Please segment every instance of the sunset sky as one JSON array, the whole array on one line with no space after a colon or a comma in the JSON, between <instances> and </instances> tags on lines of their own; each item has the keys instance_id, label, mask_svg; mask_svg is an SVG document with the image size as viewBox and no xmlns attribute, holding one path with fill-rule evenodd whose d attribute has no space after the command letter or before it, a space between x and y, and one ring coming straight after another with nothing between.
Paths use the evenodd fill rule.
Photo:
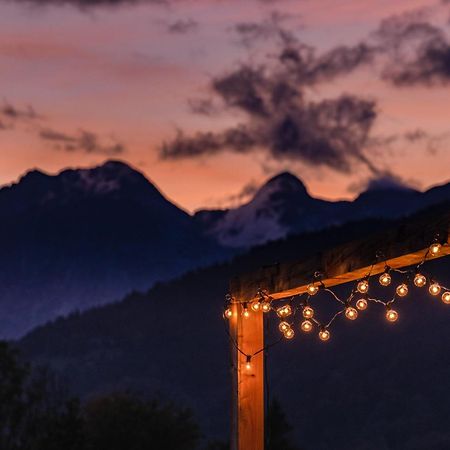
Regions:
<instances>
[{"instance_id":1,"label":"sunset sky","mask_svg":"<svg viewBox=\"0 0 450 450\"><path fill-rule=\"evenodd\" d=\"M424 188L450 181L450 2L417 0L134 0L0 0L0 184L11 183L33 167L54 173L66 167L87 167L112 158L127 161L145 173L170 199L189 211L205 207L222 207L246 201L255 189L271 176L288 169L304 181L312 195L331 199L355 197L373 178Z\"/></svg>"}]
</instances>

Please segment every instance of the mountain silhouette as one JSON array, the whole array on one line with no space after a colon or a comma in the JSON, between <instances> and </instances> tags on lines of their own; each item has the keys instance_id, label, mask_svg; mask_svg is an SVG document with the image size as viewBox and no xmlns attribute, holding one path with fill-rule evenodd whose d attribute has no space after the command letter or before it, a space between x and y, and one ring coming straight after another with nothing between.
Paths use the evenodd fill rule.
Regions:
<instances>
[{"instance_id":1,"label":"mountain silhouette","mask_svg":"<svg viewBox=\"0 0 450 450\"><path fill-rule=\"evenodd\" d=\"M0 260L2 268L0 272L0 332L3 337L16 337L37 325L63 314L117 300L133 289L147 289L157 281L169 279L190 269L211 263L227 255L227 251L202 234L190 216L169 201L140 173L120 161L110 161L101 166L90 169L65 170L54 177L35 170L23 176L18 183L0 189Z\"/></svg>"},{"instance_id":2,"label":"mountain silhouette","mask_svg":"<svg viewBox=\"0 0 450 450\"><path fill-rule=\"evenodd\" d=\"M229 210L200 210L194 216L203 228L206 234L214 237L221 245L239 248L247 248L301 232L319 230L332 226L369 218L381 218L394 219L406 216L437 203L450 199L450 184L433 188L423 193L403 186L391 184L385 185L369 184L368 190L359 195L354 201L328 201L312 197L299 179L286 171L269 180L248 203Z\"/></svg>"}]
</instances>

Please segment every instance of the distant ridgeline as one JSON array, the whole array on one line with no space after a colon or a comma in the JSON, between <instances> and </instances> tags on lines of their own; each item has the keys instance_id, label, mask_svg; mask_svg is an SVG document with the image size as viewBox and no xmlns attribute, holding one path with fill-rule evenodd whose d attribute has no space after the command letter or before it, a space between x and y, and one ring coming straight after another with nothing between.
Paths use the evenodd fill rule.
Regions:
<instances>
[{"instance_id":1,"label":"distant ridgeline","mask_svg":"<svg viewBox=\"0 0 450 450\"><path fill-rule=\"evenodd\" d=\"M450 184L421 193L410 189L396 187L372 189L362 194L353 202L329 202L311 197L302 182L289 173L280 174L267 182L247 205L224 211L200 211L191 216L166 199L141 173L119 161L110 161L101 166L90 169L66 170L53 177L37 170L29 172L15 184L0 189L0 337L17 338L37 326L62 315L119 300L133 290L146 290L157 282L173 279L190 270L228 260L234 255L259 245L305 231L315 231L366 218L400 218L429 206L450 199Z\"/></svg>"},{"instance_id":2,"label":"distant ridgeline","mask_svg":"<svg viewBox=\"0 0 450 450\"><path fill-rule=\"evenodd\" d=\"M228 281L234 273L247 271L259 266L275 264L279 261L299 260L313 253L389 228L395 223L385 220L366 220L311 233L293 236L255 248L237 257L233 261L194 271L170 282L159 283L146 293L132 293L121 302L78 313L36 329L18 343L24 355L36 362L48 364L66 377L74 390L84 396L126 388L148 394L159 393L192 408L209 436L227 438L229 429L229 341L223 329L222 309ZM445 381L448 374L450 337L448 330L450 306L416 290L406 300L407 315L399 304L400 319L394 328L373 307L355 322L343 319L336 322L336 334L325 346L314 336L305 336L269 351L268 372L271 394L280 400L294 429L293 434L301 449L401 449L446 448L450 441L450 431L447 420L450 402L450 392ZM429 269L443 285L450 285L450 257L427 263ZM424 217L449 212L449 203L423 211ZM335 289L344 295L348 286L344 285Z\"/></svg>"}]
</instances>

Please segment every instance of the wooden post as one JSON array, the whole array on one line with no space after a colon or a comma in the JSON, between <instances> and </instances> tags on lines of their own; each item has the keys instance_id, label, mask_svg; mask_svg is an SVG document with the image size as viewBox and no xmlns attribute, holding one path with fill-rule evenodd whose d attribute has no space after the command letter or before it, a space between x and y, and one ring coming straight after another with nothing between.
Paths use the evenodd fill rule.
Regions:
<instances>
[{"instance_id":1,"label":"wooden post","mask_svg":"<svg viewBox=\"0 0 450 450\"><path fill-rule=\"evenodd\" d=\"M251 359L251 369L246 368L246 357L236 348L236 344L244 354L252 355L264 347L263 321L263 313L251 311L248 318L242 316L242 304L254 299L260 289L266 290L273 299L280 299L304 293L316 270L321 270L324 277L323 281L326 286L334 286L359 279L370 273L374 275L384 270L386 262L393 268L399 268L419 263L428 253L428 246L438 233L441 243L445 244L439 254L429 259L450 255L450 214L447 209L441 216L436 217L420 216L401 225L358 241L351 242L319 254L310 255L302 261L286 263L269 267L264 267L253 273L235 278L230 282L230 291L234 298L233 315L230 321L230 332L233 342L231 351L233 356L233 383L231 445L231 450L264 450L264 356L263 351ZM384 258L377 263L373 264L378 249L383 250Z\"/></svg>"},{"instance_id":2,"label":"wooden post","mask_svg":"<svg viewBox=\"0 0 450 450\"><path fill-rule=\"evenodd\" d=\"M251 368L247 368L247 357L237 350L232 343L233 367L233 385L231 450L264 450L264 355L262 351L250 359ZM248 355L252 355L264 347L263 318L263 313L251 311L249 317L243 317L241 304L237 303L233 305L233 316L230 322L230 330L232 338L242 352Z\"/></svg>"}]
</instances>

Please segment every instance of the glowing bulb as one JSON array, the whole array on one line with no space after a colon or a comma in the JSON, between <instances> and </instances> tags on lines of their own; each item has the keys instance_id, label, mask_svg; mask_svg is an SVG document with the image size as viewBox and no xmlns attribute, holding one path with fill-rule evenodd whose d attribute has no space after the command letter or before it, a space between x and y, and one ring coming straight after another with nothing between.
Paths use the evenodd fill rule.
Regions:
<instances>
[{"instance_id":1,"label":"glowing bulb","mask_svg":"<svg viewBox=\"0 0 450 450\"><path fill-rule=\"evenodd\" d=\"M386 319L390 322L396 322L398 319L398 312L392 309L388 309L386 313Z\"/></svg>"},{"instance_id":2,"label":"glowing bulb","mask_svg":"<svg viewBox=\"0 0 450 450\"><path fill-rule=\"evenodd\" d=\"M441 291L441 286L437 283L433 283L429 286L429 290L430 294L435 296L439 294Z\"/></svg>"},{"instance_id":3,"label":"glowing bulb","mask_svg":"<svg viewBox=\"0 0 450 450\"><path fill-rule=\"evenodd\" d=\"M279 330L283 333L285 333L289 328L290 330L290 326L289 323L288 323L284 321L280 322L279 326Z\"/></svg>"},{"instance_id":4,"label":"glowing bulb","mask_svg":"<svg viewBox=\"0 0 450 450\"><path fill-rule=\"evenodd\" d=\"M310 319L314 317L314 311L312 307L306 306L303 310L303 317L307 319Z\"/></svg>"},{"instance_id":5,"label":"glowing bulb","mask_svg":"<svg viewBox=\"0 0 450 450\"><path fill-rule=\"evenodd\" d=\"M251 370L252 366L251 365L251 356L247 356L246 359L246 365L245 363L246 370Z\"/></svg>"},{"instance_id":6,"label":"glowing bulb","mask_svg":"<svg viewBox=\"0 0 450 450\"><path fill-rule=\"evenodd\" d=\"M261 303L257 300L255 300L251 305L251 309L255 312L259 311L261 307Z\"/></svg>"},{"instance_id":7,"label":"glowing bulb","mask_svg":"<svg viewBox=\"0 0 450 450\"><path fill-rule=\"evenodd\" d=\"M292 310L290 305L284 305L276 310L277 315L282 318L290 316L292 314Z\"/></svg>"},{"instance_id":8,"label":"glowing bulb","mask_svg":"<svg viewBox=\"0 0 450 450\"><path fill-rule=\"evenodd\" d=\"M379 283L383 286L388 286L391 282L391 277L389 273L385 272L379 278Z\"/></svg>"},{"instance_id":9,"label":"glowing bulb","mask_svg":"<svg viewBox=\"0 0 450 450\"><path fill-rule=\"evenodd\" d=\"M367 293L369 289L369 284L367 280L361 280L363 281L358 282L357 287L358 292L363 293Z\"/></svg>"},{"instance_id":10,"label":"glowing bulb","mask_svg":"<svg viewBox=\"0 0 450 450\"><path fill-rule=\"evenodd\" d=\"M313 329L313 325L311 321L307 320L304 320L301 324L301 330L308 333L309 332Z\"/></svg>"},{"instance_id":11,"label":"glowing bulb","mask_svg":"<svg viewBox=\"0 0 450 450\"><path fill-rule=\"evenodd\" d=\"M354 320L357 318L358 314L357 310L355 308L348 306L345 310L345 314L346 318L350 320Z\"/></svg>"},{"instance_id":12,"label":"glowing bulb","mask_svg":"<svg viewBox=\"0 0 450 450\"><path fill-rule=\"evenodd\" d=\"M423 275L419 273L417 273L414 278L414 282L415 286L420 287L421 287L425 286L426 282L426 277Z\"/></svg>"},{"instance_id":13,"label":"glowing bulb","mask_svg":"<svg viewBox=\"0 0 450 450\"><path fill-rule=\"evenodd\" d=\"M290 328L289 329L285 331L284 335L286 339L292 339L295 335L294 329Z\"/></svg>"},{"instance_id":14,"label":"glowing bulb","mask_svg":"<svg viewBox=\"0 0 450 450\"><path fill-rule=\"evenodd\" d=\"M446 304L450 304L450 292L448 291L447 291L442 294L442 301Z\"/></svg>"},{"instance_id":15,"label":"glowing bulb","mask_svg":"<svg viewBox=\"0 0 450 450\"><path fill-rule=\"evenodd\" d=\"M318 293L319 287L313 284L309 284L311 285L308 285L307 290L308 294L312 296Z\"/></svg>"},{"instance_id":16,"label":"glowing bulb","mask_svg":"<svg viewBox=\"0 0 450 450\"><path fill-rule=\"evenodd\" d=\"M403 283L396 288L396 292L399 297L403 297L407 295L408 293L408 287L407 285Z\"/></svg>"},{"instance_id":17,"label":"glowing bulb","mask_svg":"<svg viewBox=\"0 0 450 450\"><path fill-rule=\"evenodd\" d=\"M367 309L368 305L368 303L366 299L362 298L356 302L356 308L362 311Z\"/></svg>"},{"instance_id":18,"label":"glowing bulb","mask_svg":"<svg viewBox=\"0 0 450 450\"><path fill-rule=\"evenodd\" d=\"M326 329L324 329L319 332L319 339L323 341L328 341L330 338L330 332Z\"/></svg>"},{"instance_id":19,"label":"glowing bulb","mask_svg":"<svg viewBox=\"0 0 450 450\"><path fill-rule=\"evenodd\" d=\"M264 313L268 313L271 309L271 306L269 302L264 302L261 304L261 308Z\"/></svg>"},{"instance_id":20,"label":"glowing bulb","mask_svg":"<svg viewBox=\"0 0 450 450\"><path fill-rule=\"evenodd\" d=\"M441 248L441 244L437 243L433 243L430 247L429 249L430 253L434 256L438 254L439 253Z\"/></svg>"},{"instance_id":21,"label":"glowing bulb","mask_svg":"<svg viewBox=\"0 0 450 450\"><path fill-rule=\"evenodd\" d=\"M247 307L244 307L243 312L244 313L242 313L245 318L248 318L250 316L250 312L249 312Z\"/></svg>"},{"instance_id":22,"label":"glowing bulb","mask_svg":"<svg viewBox=\"0 0 450 450\"><path fill-rule=\"evenodd\" d=\"M233 316L233 313L231 308L227 308L224 313L224 316L229 319Z\"/></svg>"}]
</instances>

